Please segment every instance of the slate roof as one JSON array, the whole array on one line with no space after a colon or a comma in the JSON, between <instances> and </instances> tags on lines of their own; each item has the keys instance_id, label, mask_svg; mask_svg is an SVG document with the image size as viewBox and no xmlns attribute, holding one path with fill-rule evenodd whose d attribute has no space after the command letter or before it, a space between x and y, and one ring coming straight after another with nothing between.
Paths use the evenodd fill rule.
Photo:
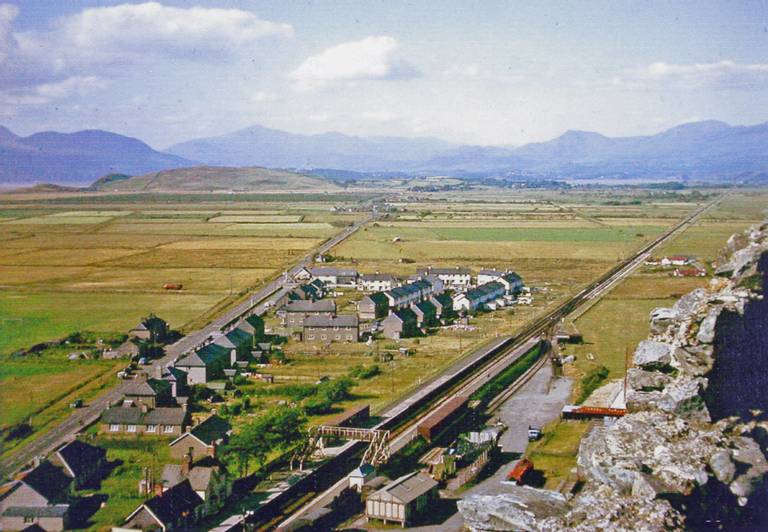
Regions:
<instances>
[{"instance_id":1,"label":"slate roof","mask_svg":"<svg viewBox=\"0 0 768 532\"><path fill-rule=\"evenodd\" d=\"M163 524L167 524L175 522L182 514L194 512L192 511L204 502L200 496L195 492L188 480L184 480L165 491L160 495L147 500L144 504Z\"/></svg>"},{"instance_id":2,"label":"slate roof","mask_svg":"<svg viewBox=\"0 0 768 532\"><path fill-rule=\"evenodd\" d=\"M309 316L304 321L304 327L357 327L359 322L356 314L341 314L334 316Z\"/></svg>"},{"instance_id":3,"label":"slate roof","mask_svg":"<svg viewBox=\"0 0 768 532\"><path fill-rule=\"evenodd\" d=\"M434 267L423 268L417 271L421 275L465 275L470 274L470 270L465 267L457 267L451 268L432 268Z\"/></svg>"},{"instance_id":4,"label":"slate roof","mask_svg":"<svg viewBox=\"0 0 768 532\"><path fill-rule=\"evenodd\" d=\"M481 269L478 273L478 275L493 276L499 277L505 273L500 270L492 269Z\"/></svg>"},{"instance_id":5,"label":"slate roof","mask_svg":"<svg viewBox=\"0 0 768 532\"><path fill-rule=\"evenodd\" d=\"M397 319L404 323L409 322L413 322L417 321L417 317L415 313L410 309L401 309L397 311L390 314L384 321L392 319Z\"/></svg>"},{"instance_id":6,"label":"slate roof","mask_svg":"<svg viewBox=\"0 0 768 532\"><path fill-rule=\"evenodd\" d=\"M391 281L395 282L397 280L395 276L391 274L373 273L375 274L362 274L359 278L363 281Z\"/></svg>"},{"instance_id":7,"label":"slate roof","mask_svg":"<svg viewBox=\"0 0 768 532\"><path fill-rule=\"evenodd\" d=\"M387 492L395 498L405 504L408 504L420 496L428 492L439 484L429 476L422 472L418 471L403 476L395 480L370 497L375 497L377 493Z\"/></svg>"},{"instance_id":8,"label":"slate roof","mask_svg":"<svg viewBox=\"0 0 768 532\"><path fill-rule=\"evenodd\" d=\"M135 396L151 396L153 397L163 393L170 388L171 384L166 381L152 378L144 381L133 381L125 385L123 391L124 395Z\"/></svg>"},{"instance_id":9,"label":"slate roof","mask_svg":"<svg viewBox=\"0 0 768 532\"><path fill-rule=\"evenodd\" d=\"M468 291L464 294L469 300L477 300L481 299L489 294L500 291L505 291L504 285L496 281L495 281L478 286L478 287Z\"/></svg>"},{"instance_id":10,"label":"slate roof","mask_svg":"<svg viewBox=\"0 0 768 532\"><path fill-rule=\"evenodd\" d=\"M91 469L93 465L106 460L106 450L86 443L79 440L74 440L59 448L56 454L66 467L75 477L79 477Z\"/></svg>"},{"instance_id":11,"label":"slate roof","mask_svg":"<svg viewBox=\"0 0 768 532\"><path fill-rule=\"evenodd\" d=\"M287 312L336 312L336 306L335 301L331 300L308 301L300 300L296 300L288 303L281 309Z\"/></svg>"},{"instance_id":12,"label":"slate roof","mask_svg":"<svg viewBox=\"0 0 768 532\"><path fill-rule=\"evenodd\" d=\"M61 468L56 466L46 459L39 465L25 474L20 480L42 496L49 500L56 499L62 492L67 490L71 480L64 472Z\"/></svg>"},{"instance_id":13,"label":"slate roof","mask_svg":"<svg viewBox=\"0 0 768 532\"><path fill-rule=\"evenodd\" d=\"M9 517L27 517L50 518L63 518L68 512L71 506L67 504L56 504L58 505L36 506L12 506L7 508L2 515Z\"/></svg>"},{"instance_id":14,"label":"slate roof","mask_svg":"<svg viewBox=\"0 0 768 532\"><path fill-rule=\"evenodd\" d=\"M101 417L101 422L111 424L155 425L183 425L187 415L186 411L181 408L163 407L153 409L143 413L139 407L114 407L104 411Z\"/></svg>"},{"instance_id":15,"label":"slate roof","mask_svg":"<svg viewBox=\"0 0 768 532\"><path fill-rule=\"evenodd\" d=\"M177 366L184 367L205 367L222 358L229 359L230 354L230 350L219 345L214 344L210 344L183 358L174 364Z\"/></svg>"},{"instance_id":16,"label":"slate roof","mask_svg":"<svg viewBox=\"0 0 768 532\"><path fill-rule=\"evenodd\" d=\"M203 442L209 445L225 437L228 432L232 430L232 426L224 419L216 415L212 415L188 431Z\"/></svg>"},{"instance_id":17,"label":"slate roof","mask_svg":"<svg viewBox=\"0 0 768 532\"><path fill-rule=\"evenodd\" d=\"M313 276L324 276L347 277L358 277L358 272L354 269L323 268L310 268L309 271Z\"/></svg>"},{"instance_id":18,"label":"slate roof","mask_svg":"<svg viewBox=\"0 0 768 532\"><path fill-rule=\"evenodd\" d=\"M371 300L375 304L387 304L388 300L383 292L377 292L364 296L363 300L367 299Z\"/></svg>"},{"instance_id":19,"label":"slate roof","mask_svg":"<svg viewBox=\"0 0 768 532\"><path fill-rule=\"evenodd\" d=\"M508 282L515 284L514 283L522 282L522 280L521 276L514 272L508 272L503 275L502 278Z\"/></svg>"},{"instance_id":20,"label":"slate roof","mask_svg":"<svg viewBox=\"0 0 768 532\"><path fill-rule=\"evenodd\" d=\"M194 465L186 477L183 473L181 465L175 464L166 464L163 469L161 478L163 485L169 488L177 485L185 480L188 480L193 490L198 491L206 491L209 485L214 472L214 468L198 466Z\"/></svg>"}]
</instances>

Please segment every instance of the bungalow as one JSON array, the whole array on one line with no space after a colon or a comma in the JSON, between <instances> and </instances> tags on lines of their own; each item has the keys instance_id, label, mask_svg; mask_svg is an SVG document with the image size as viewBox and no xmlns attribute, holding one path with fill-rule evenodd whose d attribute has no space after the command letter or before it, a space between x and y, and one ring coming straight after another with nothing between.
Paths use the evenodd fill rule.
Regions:
<instances>
[{"instance_id":1,"label":"bungalow","mask_svg":"<svg viewBox=\"0 0 768 532\"><path fill-rule=\"evenodd\" d=\"M136 380L130 382L123 387L123 402L125 406L145 406L148 410L161 406L170 406L175 404L172 394L172 386L170 382L164 380L152 378L148 379L146 374L142 372Z\"/></svg>"},{"instance_id":2,"label":"bungalow","mask_svg":"<svg viewBox=\"0 0 768 532\"><path fill-rule=\"evenodd\" d=\"M450 286L453 290L463 290L470 286L471 282L471 273L469 269L464 267L446 268L433 268L431 266L427 268L418 270L418 275L422 276L435 275L446 285Z\"/></svg>"},{"instance_id":3,"label":"bungalow","mask_svg":"<svg viewBox=\"0 0 768 532\"><path fill-rule=\"evenodd\" d=\"M106 450L75 439L58 448L50 459L53 464L60 466L66 475L72 479L73 488L78 489L101 477L107 465Z\"/></svg>"},{"instance_id":4,"label":"bungalow","mask_svg":"<svg viewBox=\"0 0 768 532\"><path fill-rule=\"evenodd\" d=\"M351 269L327 268L309 268L308 270L313 280L318 279L325 283L328 287L347 287L351 288L356 286L359 275L357 270Z\"/></svg>"},{"instance_id":5,"label":"bungalow","mask_svg":"<svg viewBox=\"0 0 768 532\"><path fill-rule=\"evenodd\" d=\"M343 314L335 316L312 316L308 317L304 320L303 331L303 341L357 342L359 339L359 321L357 315L351 314Z\"/></svg>"},{"instance_id":6,"label":"bungalow","mask_svg":"<svg viewBox=\"0 0 768 532\"><path fill-rule=\"evenodd\" d=\"M188 530L202 517L204 508L204 501L193 489L189 480L185 479L168 489L163 491L142 504L128 516L121 528L125 529L146 530L161 530L165 532L171 532L179 530Z\"/></svg>"},{"instance_id":7,"label":"bungalow","mask_svg":"<svg viewBox=\"0 0 768 532\"><path fill-rule=\"evenodd\" d=\"M102 354L102 359L109 360L120 358L129 358L138 357L140 353L140 348L135 338L130 338L115 348L106 349Z\"/></svg>"},{"instance_id":8,"label":"bungalow","mask_svg":"<svg viewBox=\"0 0 768 532\"><path fill-rule=\"evenodd\" d=\"M328 317L336 315L336 305L334 300L321 300L317 301L307 300L297 300L291 301L284 305L277 313L281 320L281 324L285 327L291 327L302 328L304 324L305 319L310 316L324 316Z\"/></svg>"},{"instance_id":9,"label":"bungalow","mask_svg":"<svg viewBox=\"0 0 768 532\"><path fill-rule=\"evenodd\" d=\"M204 502L201 511L203 515L209 515L219 510L224 504L231 493L232 484L229 480L226 468L216 459L209 457L205 457L195 462L190 454L184 456L181 464L166 464L162 470L161 479L163 493L183 482L188 481L192 489Z\"/></svg>"},{"instance_id":10,"label":"bungalow","mask_svg":"<svg viewBox=\"0 0 768 532\"><path fill-rule=\"evenodd\" d=\"M504 285L497 281L493 281L463 293L456 295L453 300L453 310L471 313L476 311L481 308L486 304L504 296L506 292Z\"/></svg>"},{"instance_id":11,"label":"bungalow","mask_svg":"<svg viewBox=\"0 0 768 532\"><path fill-rule=\"evenodd\" d=\"M369 496L366 501L365 512L366 518L383 520L385 524L389 522L400 523L404 528L429 509L431 502L438 497L437 488L439 483L423 472L417 471L405 475L393 481Z\"/></svg>"},{"instance_id":12,"label":"bungalow","mask_svg":"<svg viewBox=\"0 0 768 532\"><path fill-rule=\"evenodd\" d=\"M381 318L387 315L389 304L389 300L385 294L381 292L376 292L365 296L358 304L358 317L362 320L373 320Z\"/></svg>"},{"instance_id":13,"label":"bungalow","mask_svg":"<svg viewBox=\"0 0 768 532\"><path fill-rule=\"evenodd\" d=\"M419 334L419 328L417 316L411 308L407 308L394 311L382 321L381 325L382 329L382 333L385 338L397 340L397 339L415 336Z\"/></svg>"},{"instance_id":14,"label":"bungalow","mask_svg":"<svg viewBox=\"0 0 768 532\"><path fill-rule=\"evenodd\" d=\"M167 338L169 330L168 324L163 320L153 314L151 314L145 318L135 327L129 331L129 337L159 343L163 343Z\"/></svg>"},{"instance_id":15,"label":"bungalow","mask_svg":"<svg viewBox=\"0 0 768 532\"><path fill-rule=\"evenodd\" d=\"M144 407L123 407L109 408L103 412L100 421L100 432L111 434L144 434L150 436L178 436L182 434L187 423L187 412L182 408L161 407L149 410Z\"/></svg>"},{"instance_id":16,"label":"bungalow","mask_svg":"<svg viewBox=\"0 0 768 532\"><path fill-rule=\"evenodd\" d=\"M61 468L46 460L31 470L21 474L14 480L0 487L0 530L20 530L35 526L50 531L56 531L68 528L70 519L70 488L72 479Z\"/></svg>"},{"instance_id":17,"label":"bungalow","mask_svg":"<svg viewBox=\"0 0 768 532\"><path fill-rule=\"evenodd\" d=\"M364 274L359 277L358 282L358 290L366 292L379 292L389 290L400 285L397 278L390 274L382 274L377 272L374 274Z\"/></svg>"},{"instance_id":18,"label":"bungalow","mask_svg":"<svg viewBox=\"0 0 768 532\"><path fill-rule=\"evenodd\" d=\"M171 457L178 459L182 459L187 453L193 458L198 458L206 456L215 457L217 448L226 443L232 429L231 425L227 421L216 415L212 415L174 440L169 444Z\"/></svg>"},{"instance_id":19,"label":"bungalow","mask_svg":"<svg viewBox=\"0 0 768 532\"><path fill-rule=\"evenodd\" d=\"M416 316L418 328L422 328L429 327L437 322L437 315L436 308L430 301L426 300L417 303L413 303L410 308Z\"/></svg>"}]
</instances>

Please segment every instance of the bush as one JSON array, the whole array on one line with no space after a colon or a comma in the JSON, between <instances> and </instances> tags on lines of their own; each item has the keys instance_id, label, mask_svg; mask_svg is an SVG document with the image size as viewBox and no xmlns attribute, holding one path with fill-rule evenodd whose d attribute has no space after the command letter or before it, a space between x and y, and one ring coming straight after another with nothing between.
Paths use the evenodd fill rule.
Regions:
<instances>
[{"instance_id":1,"label":"bush","mask_svg":"<svg viewBox=\"0 0 768 532\"><path fill-rule=\"evenodd\" d=\"M580 404L590 396L596 388L600 386L604 380L608 377L609 371L607 367L601 365L590 370L587 373L581 380L580 394L576 402Z\"/></svg>"},{"instance_id":2,"label":"bush","mask_svg":"<svg viewBox=\"0 0 768 532\"><path fill-rule=\"evenodd\" d=\"M333 403L329 398L322 396L314 396L305 400L302 405L306 413L310 415L318 415L328 413L331 408Z\"/></svg>"},{"instance_id":3,"label":"bush","mask_svg":"<svg viewBox=\"0 0 768 532\"><path fill-rule=\"evenodd\" d=\"M349 374L352 378L361 379L369 379L381 373L381 368L376 364L370 366L358 365L353 367Z\"/></svg>"}]
</instances>

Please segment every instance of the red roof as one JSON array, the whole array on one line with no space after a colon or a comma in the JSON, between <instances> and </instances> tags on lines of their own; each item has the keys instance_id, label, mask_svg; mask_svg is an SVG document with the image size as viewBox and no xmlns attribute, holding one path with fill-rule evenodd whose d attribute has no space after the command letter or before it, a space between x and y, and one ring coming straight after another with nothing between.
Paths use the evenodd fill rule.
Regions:
<instances>
[{"instance_id":1,"label":"red roof","mask_svg":"<svg viewBox=\"0 0 768 532\"><path fill-rule=\"evenodd\" d=\"M466 404L468 400L468 397L462 396L455 396L447 401L436 410L419 424L419 427L430 430L440 423L446 418L452 415Z\"/></svg>"},{"instance_id":2,"label":"red roof","mask_svg":"<svg viewBox=\"0 0 768 532\"><path fill-rule=\"evenodd\" d=\"M533 462L526 458L524 458L517 462L517 463L507 476L508 480L513 480L519 483L521 483L524 476L535 468Z\"/></svg>"},{"instance_id":3,"label":"red roof","mask_svg":"<svg viewBox=\"0 0 768 532\"><path fill-rule=\"evenodd\" d=\"M622 417L627 413L627 409L599 407L582 406L573 410L574 413L592 415L599 416Z\"/></svg>"}]
</instances>

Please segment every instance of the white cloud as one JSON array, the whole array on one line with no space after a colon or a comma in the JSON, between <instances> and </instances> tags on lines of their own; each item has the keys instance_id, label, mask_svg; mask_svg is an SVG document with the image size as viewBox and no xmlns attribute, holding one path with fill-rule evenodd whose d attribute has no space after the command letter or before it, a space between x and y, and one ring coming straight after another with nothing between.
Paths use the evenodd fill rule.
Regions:
<instances>
[{"instance_id":1,"label":"white cloud","mask_svg":"<svg viewBox=\"0 0 768 532\"><path fill-rule=\"evenodd\" d=\"M267 37L289 37L293 35L292 25L264 20L246 10L193 7L189 8L168 7L156 1L137 4L123 4L107 7L88 8L77 13L54 20L47 30L13 32L12 23L19 10L12 6L0 4L0 63L4 63L0 75L0 87L13 88L30 87L49 81L58 81L74 75L89 76L98 68L101 76L125 72L128 65L145 64L153 57L172 57L174 61L189 59L193 61L207 60L224 61L247 52L251 53L256 42Z\"/></svg>"},{"instance_id":2,"label":"white cloud","mask_svg":"<svg viewBox=\"0 0 768 532\"><path fill-rule=\"evenodd\" d=\"M16 45L12 30L13 28L13 22L19 12L16 6L8 4L0 4L0 64L15 51Z\"/></svg>"},{"instance_id":3,"label":"white cloud","mask_svg":"<svg viewBox=\"0 0 768 532\"><path fill-rule=\"evenodd\" d=\"M644 88L661 84L676 88L691 90L706 88L762 88L768 80L768 64L743 64L728 60L718 62L689 64L674 64L662 62L656 62L639 68L626 71L613 79L613 84L630 88Z\"/></svg>"},{"instance_id":4,"label":"white cloud","mask_svg":"<svg viewBox=\"0 0 768 532\"><path fill-rule=\"evenodd\" d=\"M251 96L251 101L255 103L260 103L272 101L276 100L276 95L272 93L264 91L255 91Z\"/></svg>"},{"instance_id":5,"label":"white cloud","mask_svg":"<svg viewBox=\"0 0 768 532\"><path fill-rule=\"evenodd\" d=\"M294 29L289 24L277 23L260 19L255 14L243 10L194 7L190 8L167 7L155 1L139 4L124 4L115 6L86 9L78 14L60 20L56 29L65 42L79 49L92 50L108 49L122 51L134 49L151 51L155 49L198 50L225 50L250 45L263 37L272 36L291 37Z\"/></svg>"},{"instance_id":6,"label":"white cloud","mask_svg":"<svg viewBox=\"0 0 768 532\"><path fill-rule=\"evenodd\" d=\"M331 47L316 55L311 56L288 75L294 83L294 88L301 90L311 90L337 84L353 84L360 81L372 80L408 79L418 76L418 70L395 55L400 44L391 36L371 36L361 40L343 43Z\"/></svg>"},{"instance_id":7,"label":"white cloud","mask_svg":"<svg viewBox=\"0 0 768 532\"><path fill-rule=\"evenodd\" d=\"M41 84L36 87L35 92L40 96L51 99L62 99L76 94L81 95L86 94L95 90L103 89L109 85L108 81L96 76L73 76L64 80L56 82Z\"/></svg>"}]
</instances>

